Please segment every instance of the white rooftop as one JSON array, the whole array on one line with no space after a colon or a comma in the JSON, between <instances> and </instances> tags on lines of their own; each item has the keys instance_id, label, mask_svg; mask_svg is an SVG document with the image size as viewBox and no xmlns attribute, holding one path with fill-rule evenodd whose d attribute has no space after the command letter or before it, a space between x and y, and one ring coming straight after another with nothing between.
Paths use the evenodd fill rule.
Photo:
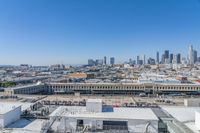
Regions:
<instances>
[{"instance_id":1,"label":"white rooftop","mask_svg":"<svg viewBox=\"0 0 200 133\"><path fill-rule=\"evenodd\" d=\"M61 107L60 107L53 112L50 116L56 116L56 114L61 114L58 112L64 111L62 114L62 116L78 118L84 118L101 119L114 119L121 120L119 119L126 120L134 119L137 120L158 120L157 116L156 116L150 108L113 108L113 112L100 112L96 113L94 112L90 112L86 111L86 107L72 106L63 107L65 106Z\"/></svg>"},{"instance_id":2,"label":"white rooftop","mask_svg":"<svg viewBox=\"0 0 200 133\"><path fill-rule=\"evenodd\" d=\"M200 133L200 130L199 132L195 125L195 112L198 111L198 112L200 111L200 107L186 107L180 106L182 107L172 106L163 106L162 109L164 109L166 111L176 119L184 124L195 133Z\"/></svg>"},{"instance_id":3,"label":"white rooftop","mask_svg":"<svg viewBox=\"0 0 200 133\"><path fill-rule=\"evenodd\" d=\"M31 103L16 102L10 102L0 101L0 114L3 114L1 112L3 111L4 112L8 109L9 110L13 109L11 108L15 106L16 107L17 107L21 106L21 110L23 111L29 108L31 104Z\"/></svg>"},{"instance_id":4,"label":"white rooftop","mask_svg":"<svg viewBox=\"0 0 200 133\"><path fill-rule=\"evenodd\" d=\"M175 106L163 106L162 109L166 111L175 118L179 121L182 122L194 121L195 119L195 113L196 111L200 111L200 107L191 107Z\"/></svg>"},{"instance_id":5,"label":"white rooftop","mask_svg":"<svg viewBox=\"0 0 200 133\"><path fill-rule=\"evenodd\" d=\"M25 88L34 87L42 85L43 84L40 84L36 83L38 84L33 84L25 85L17 86L9 88L6 89L8 90L15 90Z\"/></svg>"},{"instance_id":6,"label":"white rooftop","mask_svg":"<svg viewBox=\"0 0 200 133\"><path fill-rule=\"evenodd\" d=\"M142 82L138 81L140 82L125 83L114 83L110 82L96 83L52 83L54 82L48 84L51 85L141 85L146 83L149 84L149 83L151 84L166 85L176 85L183 86L181 85L195 86L199 86L199 83L188 83L172 82L161 82L161 83L149 80L145 81L147 82Z\"/></svg>"},{"instance_id":7,"label":"white rooftop","mask_svg":"<svg viewBox=\"0 0 200 133\"><path fill-rule=\"evenodd\" d=\"M14 105L8 104L4 104L0 103L0 115L4 114L19 107L20 107L20 105L16 105L12 104Z\"/></svg>"}]
</instances>

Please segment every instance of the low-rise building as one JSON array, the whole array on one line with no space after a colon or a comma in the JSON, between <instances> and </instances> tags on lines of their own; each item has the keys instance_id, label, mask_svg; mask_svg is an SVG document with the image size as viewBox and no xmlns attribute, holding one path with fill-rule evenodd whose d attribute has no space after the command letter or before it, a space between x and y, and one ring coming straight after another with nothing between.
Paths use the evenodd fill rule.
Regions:
<instances>
[{"instance_id":1,"label":"low-rise building","mask_svg":"<svg viewBox=\"0 0 200 133\"><path fill-rule=\"evenodd\" d=\"M93 132L97 131L101 133L108 131L117 132L129 133L142 132L150 132L154 133L158 132L158 123L159 119L157 117L150 108L119 108L105 107L103 106L101 101L99 100L88 100L86 106L87 107L73 106L65 106L60 107L53 112L50 116L50 119L60 118L62 122L61 123L65 125L61 127L63 131L81 132ZM91 110L91 105L95 105L94 106L93 108L97 108L97 110ZM99 106L100 105L102 106L102 110L98 110L101 109Z\"/></svg>"},{"instance_id":2,"label":"low-rise building","mask_svg":"<svg viewBox=\"0 0 200 133\"><path fill-rule=\"evenodd\" d=\"M0 107L0 127L3 128L7 126L13 122L18 121L16 120L20 119L21 111L21 106L17 105L13 105L15 104L11 105L3 104L1 102Z\"/></svg>"}]
</instances>

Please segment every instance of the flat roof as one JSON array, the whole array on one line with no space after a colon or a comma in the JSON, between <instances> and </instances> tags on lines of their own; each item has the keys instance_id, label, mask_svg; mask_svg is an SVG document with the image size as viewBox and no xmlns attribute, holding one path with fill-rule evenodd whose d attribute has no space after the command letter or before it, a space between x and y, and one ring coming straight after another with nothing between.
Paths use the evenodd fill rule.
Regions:
<instances>
[{"instance_id":1,"label":"flat roof","mask_svg":"<svg viewBox=\"0 0 200 133\"><path fill-rule=\"evenodd\" d=\"M38 86L42 86L44 84L29 84L31 85L18 86L10 88L6 88L5 90L13 90L25 88L34 87Z\"/></svg>"},{"instance_id":2,"label":"flat roof","mask_svg":"<svg viewBox=\"0 0 200 133\"><path fill-rule=\"evenodd\" d=\"M14 106L17 107L21 106L21 110L23 111L31 107L29 106L33 104L31 103L21 102L17 102L13 101L15 102L5 101L0 101L0 105L3 105L1 106L0 107L1 110L1 107L7 107L5 106L12 107ZM0 114L1 114L1 113L0 112Z\"/></svg>"},{"instance_id":3,"label":"flat roof","mask_svg":"<svg viewBox=\"0 0 200 133\"><path fill-rule=\"evenodd\" d=\"M48 83L48 85L145 85L145 84L149 85L147 84L152 85L150 84L155 85L175 85L179 86L183 85L190 86L200 86L199 82L198 84L196 83L163 83L149 82L139 82L133 83L135 82L131 83L106 83L102 82L100 83Z\"/></svg>"},{"instance_id":4,"label":"flat roof","mask_svg":"<svg viewBox=\"0 0 200 133\"><path fill-rule=\"evenodd\" d=\"M100 103L102 103L102 99L88 99L87 102Z\"/></svg>"},{"instance_id":5,"label":"flat roof","mask_svg":"<svg viewBox=\"0 0 200 133\"><path fill-rule=\"evenodd\" d=\"M180 106L182 107L174 106L162 106L162 109L169 113L171 115L176 119L185 125L191 130L195 133L199 133L199 131L195 125L195 112L200 112L200 107L188 107Z\"/></svg>"},{"instance_id":6,"label":"flat roof","mask_svg":"<svg viewBox=\"0 0 200 133\"><path fill-rule=\"evenodd\" d=\"M8 112L17 108L21 106L22 105L16 105L12 104L14 105L8 104L4 104L0 103L0 115L2 115Z\"/></svg>"},{"instance_id":7,"label":"flat roof","mask_svg":"<svg viewBox=\"0 0 200 133\"><path fill-rule=\"evenodd\" d=\"M94 112L90 112L86 111L86 107L74 106L63 106L58 108L49 116L57 116L56 114L60 115L61 114L63 116L73 118L84 118L99 119L112 120L110 119L123 120L156 120L156 121L158 120L157 116L153 113L152 109L148 108L122 108L124 107L117 108L113 108L113 112L100 112L96 113ZM63 110L63 113L58 113L61 112L62 112Z\"/></svg>"},{"instance_id":8,"label":"flat roof","mask_svg":"<svg viewBox=\"0 0 200 133\"><path fill-rule=\"evenodd\" d=\"M179 121L182 122L195 121L195 113L196 111L200 111L200 107L192 107L176 106L162 106L162 109L166 111L175 118Z\"/></svg>"}]
</instances>

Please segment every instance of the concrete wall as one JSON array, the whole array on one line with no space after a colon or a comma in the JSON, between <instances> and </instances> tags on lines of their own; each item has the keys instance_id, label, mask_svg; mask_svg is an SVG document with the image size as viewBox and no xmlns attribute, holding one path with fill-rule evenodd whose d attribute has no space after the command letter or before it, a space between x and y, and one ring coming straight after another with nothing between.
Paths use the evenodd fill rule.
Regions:
<instances>
[{"instance_id":1,"label":"concrete wall","mask_svg":"<svg viewBox=\"0 0 200 133\"><path fill-rule=\"evenodd\" d=\"M14 122L18 120L19 118L20 120L21 110L21 106L18 107L4 114L0 117L0 127L5 127Z\"/></svg>"}]
</instances>

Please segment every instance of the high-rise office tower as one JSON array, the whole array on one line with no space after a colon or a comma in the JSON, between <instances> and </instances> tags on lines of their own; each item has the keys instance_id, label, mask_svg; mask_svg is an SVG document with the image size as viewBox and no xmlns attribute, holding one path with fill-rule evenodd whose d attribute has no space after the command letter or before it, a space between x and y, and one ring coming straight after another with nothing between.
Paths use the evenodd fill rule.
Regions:
<instances>
[{"instance_id":1,"label":"high-rise office tower","mask_svg":"<svg viewBox=\"0 0 200 133\"><path fill-rule=\"evenodd\" d=\"M147 56L143 55L143 64L146 64L146 57Z\"/></svg>"},{"instance_id":2,"label":"high-rise office tower","mask_svg":"<svg viewBox=\"0 0 200 133\"><path fill-rule=\"evenodd\" d=\"M198 57L197 52L195 49L193 52L194 59L194 63L196 63L198 61Z\"/></svg>"},{"instance_id":3,"label":"high-rise office tower","mask_svg":"<svg viewBox=\"0 0 200 133\"><path fill-rule=\"evenodd\" d=\"M194 64L194 55L193 48L192 44L189 48L188 55L188 60L189 64L192 64L190 65Z\"/></svg>"},{"instance_id":4,"label":"high-rise office tower","mask_svg":"<svg viewBox=\"0 0 200 133\"><path fill-rule=\"evenodd\" d=\"M169 62L172 63L173 63L173 61L174 55L172 54L170 54L170 57Z\"/></svg>"},{"instance_id":5,"label":"high-rise office tower","mask_svg":"<svg viewBox=\"0 0 200 133\"><path fill-rule=\"evenodd\" d=\"M156 55L156 61L158 65L159 63L159 52L157 52Z\"/></svg>"},{"instance_id":6,"label":"high-rise office tower","mask_svg":"<svg viewBox=\"0 0 200 133\"><path fill-rule=\"evenodd\" d=\"M115 64L115 59L116 58L112 57L110 59L110 64L113 65Z\"/></svg>"},{"instance_id":7,"label":"high-rise office tower","mask_svg":"<svg viewBox=\"0 0 200 133\"><path fill-rule=\"evenodd\" d=\"M165 59L169 59L169 50L165 50L164 55L165 55Z\"/></svg>"},{"instance_id":8,"label":"high-rise office tower","mask_svg":"<svg viewBox=\"0 0 200 133\"><path fill-rule=\"evenodd\" d=\"M139 60L140 60L139 56L137 56L137 64L139 64Z\"/></svg>"},{"instance_id":9,"label":"high-rise office tower","mask_svg":"<svg viewBox=\"0 0 200 133\"><path fill-rule=\"evenodd\" d=\"M162 54L161 63L164 64L165 62L165 56L166 55Z\"/></svg>"},{"instance_id":10,"label":"high-rise office tower","mask_svg":"<svg viewBox=\"0 0 200 133\"><path fill-rule=\"evenodd\" d=\"M181 63L181 54L179 52L176 57L176 63L179 64Z\"/></svg>"},{"instance_id":11,"label":"high-rise office tower","mask_svg":"<svg viewBox=\"0 0 200 133\"><path fill-rule=\"evenodd\" d=\"M164 61L165 59L164 63L169 63L169 50L165 50L164 55Z\"/></svg>"},{"instance_id":12,"label":"high-rise office tower","mask_svg":"<svg viewBox=\"0 0 200 133\"><path fill-rule=\"evenodd\" d=\"M108 57L104 56L104 65L107 65L107 58Z\"/></svg>"}]
</instances>

